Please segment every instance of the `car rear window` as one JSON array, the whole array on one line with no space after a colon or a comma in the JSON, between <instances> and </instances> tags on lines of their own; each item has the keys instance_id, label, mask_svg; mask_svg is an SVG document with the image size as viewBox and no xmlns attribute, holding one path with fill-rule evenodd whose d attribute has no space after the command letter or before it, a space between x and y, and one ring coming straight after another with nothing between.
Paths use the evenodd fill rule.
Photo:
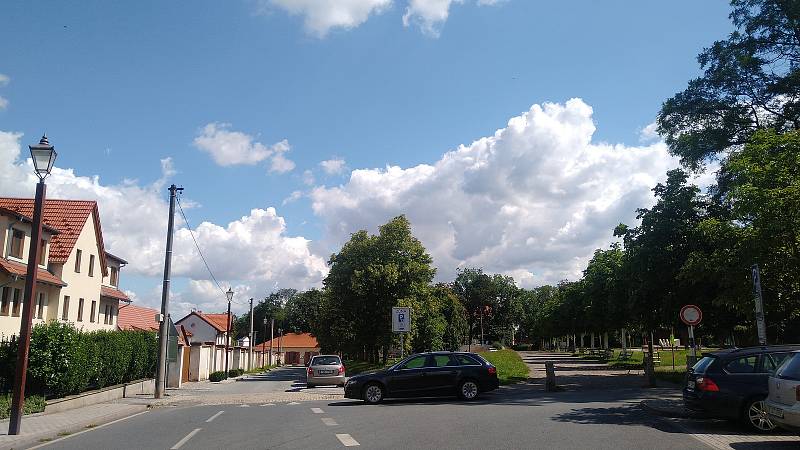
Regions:
<instances>
[{"instance_id":1,"label":"car rear window","mask_svg":"<svg viewBox=\"0 0 800 450\"><path fill-rule=\"evenodd\" d=\"M776 369L780 366L786 357L789 356L789 353L773 353L764 355L763 360L761 372L764 373L774 373Z\"/></svg>"},{"instance_id":2,"label":"car rear window","mask_svg":"<svg viewBox=\"0 0 800 450\"><path fill-rule=\"evenodd\" d=\"M456 358L458 361L460 365L466 365L464 366L473 365L483 365L477 361L473 358L469 356L465 355L457 355Z\"/></svg>"},{"instance_id":3,"label":"car rear window","mask_svg":"<svg viewBox=\"0 0 800 450\"><path fill-rule=\"evenodd\" d=\"M800 358L797 357L798 353L793 353L788 356L783 362L781 366L777 369L775 373L778 378L792 380L796 381L800 381Z\"/></svg>"},{"instance_id":4,"label":"car rear window","mask_svg":"<svg viewBox=\"0 0 800 450\"><path fill-rule=\"evenodd\" d=\"M340 360L338 356L317 356L312 359L311 365L340 365Z\"/></svg>"},{"instance_id":5,"label":"car rear window","mask_svg":"<svg viewBox=\"0 0 800 450\"><path fill-rule=\"evenodd\" d=\"M732 373L755 373L758 359L757 355L752 355L734 359L727 363L726 368L727 372Z\"/></svg>"},{"instance_id":6,"label":"car rear window","mask_svg":"<svg viewBox=\"0 0 800 450\"><path fill-rule=\"evenodd\" d=\"M710 365L714 362L716 358L709 356L704 356L700 360L696 362L692 369L694 373L705 373Z\"/></svg>"}]
</instances>

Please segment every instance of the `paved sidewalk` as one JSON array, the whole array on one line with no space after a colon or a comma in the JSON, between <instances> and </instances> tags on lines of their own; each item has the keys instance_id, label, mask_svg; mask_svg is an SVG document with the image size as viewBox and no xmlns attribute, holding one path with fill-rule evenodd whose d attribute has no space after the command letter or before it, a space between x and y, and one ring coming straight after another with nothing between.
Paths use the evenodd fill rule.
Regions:
<instances>
[{"instance_id":1,"label":"paved sidewalk","mask_svg":"<svg viewBox=\"0 0 800 450\"><path fill-rule=\"evenodd\" d=\"M101 425L112 421L130 416L147 410L147 406L143 405L120 403L102 403L66 411L49 414L39 413L22 417L21 435L8 435L8 419L0 421L0 449L25 448L63 436Z\"/></svg>"}]
</instances>

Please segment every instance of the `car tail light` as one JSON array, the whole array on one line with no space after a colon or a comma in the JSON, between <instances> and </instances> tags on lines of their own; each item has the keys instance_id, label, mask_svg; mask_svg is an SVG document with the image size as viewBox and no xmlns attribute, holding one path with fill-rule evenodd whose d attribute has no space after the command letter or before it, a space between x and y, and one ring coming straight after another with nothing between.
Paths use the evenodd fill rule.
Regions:
<instances>
[{"instance_id":1,"label":"car tail light","mask_svg":"<svg viewBox=\"0 0 800 450\"><path fill-rule=\"evenodd\" d=\"M696 380L696 388L701 391L714 392L719 392L719 387L711 378L707 377L698 377Z\"/></svg>"},{"instance_id":2,"label":"car tail light","mask_svg":"<svg viewBox=\"0 0 800 450\"><path fill-rule=\"evenodd\" d=\"M496 367L492 366L489 366L488 369L488 374L491 375L496 375L497 371Z\"/></svg>"},{"instance_id":3,"label":"car tail light","mask_svg":"<svg viewBox=\"0 0 800 450\"><path fill-rule=\"evenodd\" d=\"M312 376L313 374L313 370L310 366L307 370L307 374L308 376Z\"/></svg>"},{"instance_id":4,"label":"car tail light","mask_svg":"<svg viewBox=\"0 0 800 450\"><path fill-rule=\"evenodd\" d=\"M341 375L343 375L345 372L345 367L342 365L340 365L338 370L338 374Z\"/></svg>"}]
</instances>

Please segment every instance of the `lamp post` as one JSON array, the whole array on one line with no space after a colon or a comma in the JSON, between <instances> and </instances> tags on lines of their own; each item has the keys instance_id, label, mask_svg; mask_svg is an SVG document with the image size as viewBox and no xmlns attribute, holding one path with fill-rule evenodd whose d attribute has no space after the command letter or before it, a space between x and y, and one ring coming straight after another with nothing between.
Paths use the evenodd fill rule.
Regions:
<instances>
[{"instance_id":1,"label":"lamp post","mask_svg":"<svg viewBox=\"0 0 800 450\"><path fill-rule=\"evenodd\" d=\"M44 134L39 143L29 147L36 175L40 180L36 187L36 193L31 230L31 238L25 283L15 377L14 381L8 435L16 435L20 433L21 419L23 414L25 389L32 324L31 320L34 301L36 294L37 271L41 248L42 214L46 192L45 178L50 174L57 154Z\"/></svg>"},{"instance_id":2,"label":"lamp post","mask_svg":"<svg viewBox=\"0 0 800 450\"><path fill-rule=\"evenodd\" d=\"M231 318L231 303L234 293L229 286L229 290L226 292L227 302L228 300L227 319L226 341L225 346L225 372L227 377L229 369L229 346L230 340Z\"/></svg>"}]
</instances>

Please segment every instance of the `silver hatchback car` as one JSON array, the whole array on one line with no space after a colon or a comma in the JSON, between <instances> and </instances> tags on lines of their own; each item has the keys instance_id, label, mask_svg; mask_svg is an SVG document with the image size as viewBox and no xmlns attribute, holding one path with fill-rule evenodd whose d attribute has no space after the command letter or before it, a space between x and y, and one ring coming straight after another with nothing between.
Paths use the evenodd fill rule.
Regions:
<instances>
[{"instance_id":1,"label":"silver hatchback car","mask_svg":"<svg viewBox=\"0 0 800 450\"><path fill-rule=\"evenodd\" d=\"M800 352L796 351L790 354L781 365L769 379L769 395L766 402L766 407L770 420L783 428L800 434Z\"/></svg>"},{"instance_id":2,"label":"silver hatchback car","mask_svg":"<svg viewBox=\"0 0 800 450\"><path fill-rule=\"evenodd\" d=\"M334 385L343 387L346 381L345 372L345 368L339 356L337 355L317 355L312 358L307 368L307 387L312 388L319 385Z\"/></svg>"}]
</instances>

